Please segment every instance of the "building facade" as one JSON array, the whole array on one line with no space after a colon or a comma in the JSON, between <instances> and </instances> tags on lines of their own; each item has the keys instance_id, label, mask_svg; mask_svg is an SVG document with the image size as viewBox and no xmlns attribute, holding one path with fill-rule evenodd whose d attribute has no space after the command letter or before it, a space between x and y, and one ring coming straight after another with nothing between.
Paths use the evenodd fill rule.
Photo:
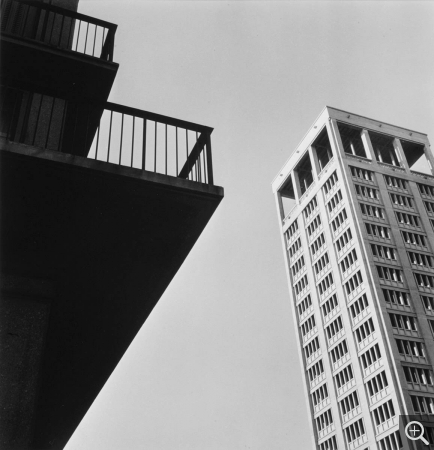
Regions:
<instances>
[{"instance_id":1,"label":"building facade","mask_svg":"<svg viewBox=\"0 0 434 450\"><path fill-rule=\"evenodd\" d=\"M434 415L434 385L433 372L434 352L434 158L426 135L332 108L326 107L273 182L280 225L294 321L313 439L313 448L320 450L368 449L397 450L405 444L399 430L399 415ZM428 439L434 445L433 430L427 429Z\"/></svg>"},{"instance_id":2,"label":"building facade","mask_svg":"<svg viewBox=\"0 0 434 450\"><path fill-rule=\"evenodd\" d=\"M78 0L50 0L46 1L2 0L1 5L0 142L1 219L0 390L0 447L5 450L60 449L64 447L187 256L223 198L223 188L214 184L211 148L211 127L107 101L118 70L114 54L117 25L77 12Z\"/></svg>"}]
</instances>

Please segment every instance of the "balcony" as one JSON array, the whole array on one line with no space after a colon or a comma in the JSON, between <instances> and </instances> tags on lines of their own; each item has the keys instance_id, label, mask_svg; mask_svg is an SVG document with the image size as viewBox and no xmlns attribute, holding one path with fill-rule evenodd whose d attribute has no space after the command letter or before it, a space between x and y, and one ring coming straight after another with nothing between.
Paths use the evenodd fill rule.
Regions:
<instances>
[{"instance_id":1,"label":"balcony","mask_svg":"<svg viewBox=\"0 0 434 450\"><path fill-rule=\"evenodd\" d=\"M44 150L87 158L99 165L111 164L212 185L213 181L211 147L212 128L149 112L112 103L81 103L40 93L21 90L13 88L4 88L2 95L0 135L7 141L23 144Z\"/></svg>"},{"instance_id":2,"label":"balcony","mask_svg":"<svg viewBox=\"0 0 434 450\"><path fill-rule=\"evenodd\" d=\"M44 3L20 0L2 3L1 37L2 41L2 65L7 68L1 76L9 86L39 86L51 91L54 96L76 95L96 101L107 101L119 65L113 62L115 36L117 25L70 10Z\"/></svg>"}]
</instances>

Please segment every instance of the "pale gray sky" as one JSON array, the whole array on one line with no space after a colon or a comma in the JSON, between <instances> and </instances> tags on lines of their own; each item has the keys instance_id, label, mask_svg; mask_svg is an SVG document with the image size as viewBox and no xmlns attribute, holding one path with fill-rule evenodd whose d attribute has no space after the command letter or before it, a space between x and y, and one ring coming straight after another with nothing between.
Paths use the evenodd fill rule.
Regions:
<instances>
[{"instance_id":1,"label":"pale gray sky","mask_svg":"<svg viewBox=\"0 0 434 450\"><path fill-rule=\"evenodd\" d=\"M326 104L428 134L434 141L434 2L174 2L80 0L79 11L118 24L114 59L121 64L110 101L215 127L212 139L216 183L225 187L225 198L206 229L65 449L69 450L132 450L309 449L311 445L277 219L270 182Z\"/></svg>"}]
</instances>

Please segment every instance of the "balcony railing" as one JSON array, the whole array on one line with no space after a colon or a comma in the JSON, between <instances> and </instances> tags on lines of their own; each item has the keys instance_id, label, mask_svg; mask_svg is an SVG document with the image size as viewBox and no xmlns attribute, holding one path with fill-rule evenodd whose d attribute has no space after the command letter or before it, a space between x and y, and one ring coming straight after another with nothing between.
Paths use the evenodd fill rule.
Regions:
<instances>
[{"instance_id":1,"label":"balcony railing","mask_svg":"<svg viewBox=\"0 0 434 450\"><path fill-rule=\"evenodd\" d=\"M44 94L20 90L13 88L3 88L1 93L0 114L0 135L10 141L84 157L108 163L135 168L212 185L213 181L211 146L211 138L212 128L149 112L112 103L81 103Z\"/></svg>"},{"instance_id":2,"label":"balcony railing","mask_svg":"<svg viewBox=\"0 0 434 450\"><path fill-rule=\"evenodd\" d=\"M1 15L2 13L1 28L2 33L9 34L36 41L65 50L76 52L108 61L113 61L114 39L117 25L66 9L44 3L25 0L13 0L9 2L2 2Z\"/></svg>"}]
</instances>

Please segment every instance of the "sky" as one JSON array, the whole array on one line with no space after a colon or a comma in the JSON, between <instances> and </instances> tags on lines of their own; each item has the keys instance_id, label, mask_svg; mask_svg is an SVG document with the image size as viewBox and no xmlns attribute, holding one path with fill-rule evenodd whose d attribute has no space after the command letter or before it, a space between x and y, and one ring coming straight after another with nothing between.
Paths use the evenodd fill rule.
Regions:
<instances>
[{"instance_id":1,"label":"sky","mask_svg":"<svg viewBox=\"0 0 434 450\"><path fill-rule=\"evenodd\" d=\"M184 1L80 0L79 12L118 24L113 59L121 65L109 101L214 127L212 142L215 183L225 188L225 198L184 263L69 442L65 450L174 449L180 450L311 449L311 440L277 216L271 182L326 104L334 107L428 134L434 140L434 2L349 2Z\"/></svg>"}]
</instances>

